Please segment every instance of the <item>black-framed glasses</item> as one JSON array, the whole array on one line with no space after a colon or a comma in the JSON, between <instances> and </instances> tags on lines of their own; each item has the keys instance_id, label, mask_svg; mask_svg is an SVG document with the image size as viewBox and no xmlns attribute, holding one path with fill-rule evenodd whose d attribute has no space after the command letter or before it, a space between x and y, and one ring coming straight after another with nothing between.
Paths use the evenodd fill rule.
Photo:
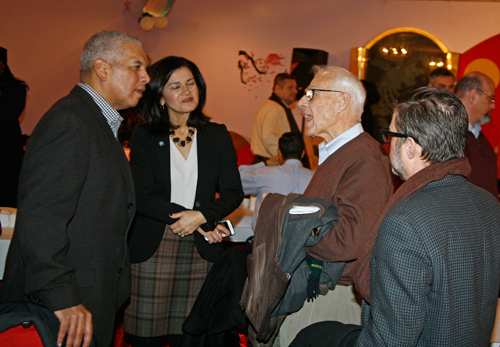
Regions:
<instances>
[{"instance_id":1,"label":"black-framed glasses","mask_svg":"<svg viewBox=\"0 0 500 347\"><path fill-rule=\"evenodd\" d=\"M331 92L346 93L346 92L335 90L329 90L313 88L309 89L309 87L306 91L305 96L306 94L306 100L308 101L310 101L314 98L315 92L319 91L326 92Z\"/></svg>"},{"instance_id":2,"label":"black-framed glasses","mask_svg":"<svg viewBox=\"0 0 500 347\"><path fill-rule=\"evenodd\" d=\"M392 143L391 142L392 137L405 138L405 139L409 137L413 138L416 143L420 145L419 141L415 138L409 135L405 134L392 132L387 128L380 130L381 140L382 138L383 143L388 144Z\"/></svg>"},{"instance_id":3,"label":"black-framed glasses","mask_svg":"<svg viewBox=\"0 0 500 347\"><path fill-rule=\"evenodd\" d=\"M478 88L476 88L476 90L482 93L488 97L490 99L491 103L495 103L495 98L489 95L482 90Z\"/></svg>"}]
</instances>

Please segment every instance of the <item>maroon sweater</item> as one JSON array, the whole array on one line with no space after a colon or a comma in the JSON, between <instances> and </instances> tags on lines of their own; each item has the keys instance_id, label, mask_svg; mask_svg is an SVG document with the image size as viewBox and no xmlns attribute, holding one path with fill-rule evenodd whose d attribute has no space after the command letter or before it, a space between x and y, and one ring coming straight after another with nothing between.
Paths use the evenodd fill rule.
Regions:
<instances>
[{"instance_id":1,"label":"maroon sweater","mask_svg":"<svg viewBox=\"0 0 500 347\"><path fill-rule=\"evenodd\" d=\"M467 180L473 184L490 192L498 199L499 195L497 181L497 156L487 138L482 134L481 132L477 140L471 132L468 132L468 135L466 145L466 152L472 169L471 173L468 177Z\"/></svg>"},{"instance_id":2,"label":"maroon sweater","mask_svg":"<svg viewBox=\"0 0 500 347\"><path fill-rule=\"evenodd\" d=\"M361 247L374 231L374 227L393 191L390 169L389 157L383 148L365 132L344 145L326 159L317 169L304 195L320 198L333 204L338 207L338 213L339 223L332 228L327 236L322 239L317 245L306 250L314 257L325 262L344 261L348 262L338 283L344 285L356 284L356 287L368 287L369 277L358 278L354 271L358 264L358 259L364 259L371 249L366 249Z\"/></svg>"}]
</instances>

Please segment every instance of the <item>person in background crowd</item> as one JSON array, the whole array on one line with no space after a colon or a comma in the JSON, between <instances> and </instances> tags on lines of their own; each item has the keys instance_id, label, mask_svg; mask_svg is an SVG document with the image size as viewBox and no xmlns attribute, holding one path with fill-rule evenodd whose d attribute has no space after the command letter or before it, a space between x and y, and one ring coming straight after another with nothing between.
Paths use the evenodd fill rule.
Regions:
<instances>
[{"instance_id":1,"label":"person in background crowd","mask_svg":"<svg viewBox=\"0 0 500 347\"><path fill-rule=\"evenodd\" d=\"M456 80L455 82L455 77L451 71L443 67L438 67L431 72L429 76L429 80L428 87L434 87L438 88L445 89L453 93L455 89Z\"/></svg>"},{"instance_id":2,"label":"person in background crowd","mask_svg":"<svg viewBox=\"0 0 500 347\"><path fill-rule=\"evenodd\" d=\"M254 155L254 164L278 155L278 141L282 134L286 132L293 132L300 133L298 126L289 107L295 100L297 93L297 83L294 77L287 73L281 73L276 75L273 86L273 92L269 100L265 102L259 110L255 118L253 126L251 142L251 149Z\"/></svg>"},{"instance_id":3,"label":"person in background crowd","mask_svg":"<svg viewBox=\"0 0 500 347\"><path fill-rule=\"evenodd\" d=\"M469 121L466 146L466 156L468 157L472 170L468 177L468 181L490 192L499 200L499 195L497 179L497 156L490 143L481 131L480 121L484 116L489 116L491 111L495 108L495 83L486 75L479 72L470 72L462 77L458 82L455 91L467 111Z\"/></svg>"},{"instance_id":4,"label":"person in background crowd","mask_svg":"<svg viewBox=\"0 0 500 347\"><path fill-rule=\"evenodd\" d=\"M224 229L219 229L218 222L238 207L244 198L237 166L237 159L229 133L224 125L212 123L202 111L206 100L206 84L197 66L185 58L169 56L153 64L149 70L151 77L143 102L143 114L148 122L135 128L131 140L130 163L137 193L137 220L129 241L132 263L132 290L131 303L125 311L124 330L131 335L131 346L162 346L163 337L168 335L169 347L181 346L182 341L182 325L188 315L205 280L211 265L223 251L222 240Z\"/></svg>"},{"instance_id":5,"label":"person in background crowd","mask_svg":"<svg viewBox=\"0 0 500 347\"><path fill-rule=\"evenodd\" d=\"M65 97L56 103L42 118L30 138L23 164L20 181L19 205L15 230L7 258L5 272L0 291L0 302L27 301L42 305L53 311L61 323L57 342L60 346L66 336L66 346L89 346L93 335L97 346L109 347L113 340L116 313L130 296L130 264L127 243L127 234L135 213L135 196L132 178L125 154L117 139L117 132L121 122L118 110L135 106L143 95L149 79L146 69L148 61L142 42L131 35L114 31L103 31L92 36L85 44L81 58L80 83Z\"/></svg>"},{"instance_id":6,"label":"person in background crowd","mask_svg":"<svg viewBox=\"0 0 500 347\"><path fill-rule=\"evenodd\" d=\"M279 166L268 166L267 161L262 162L252 165L240 165L239 170L243 188L245 195L256 195L255 213L251 228L255 229L256 221L260 204L263 199L263 195L269 193L279 193L285 195L289 193L303 193L312 178L314 171L304 168L301 162L305 152L305 146L301 133L286 132L280 137L278 150Z\"/></svg>"},{"instance_id":7,"label":"person in background crowd","mask_svg":"<svg viewBox=\"0 0 500 347\"><path fill-rule=\"evenodd\" d=\"M23 151L24 143L19 121L25 107L28 87L24 82L14 77L7 63L7 50L0 46L0 206L9 207L17 207L17 195L19 179L23 156Z\"/></svg>"},{"instance_id":8,"label":"person in background crowd","mask_svg":"<svg viewBox=\"0 0 500 347\"><path fill-rule=\"evenodd\" d=\"M435 88L423 87L399 97L395 104L393 118L389 128L382 131L384 142L391 144L391 163L393 171L406 180L388 202L376 226L378 230L370 262L371 300L363 304L363 326L347 325L336 322L320 322L301 331L291 346L331 347L340 346L488 346L495 319L500 276L500 205L494 196L465 180L472 169L465 156L468 123L467 110L452 92Z\"/></svg>"}]
</instances>

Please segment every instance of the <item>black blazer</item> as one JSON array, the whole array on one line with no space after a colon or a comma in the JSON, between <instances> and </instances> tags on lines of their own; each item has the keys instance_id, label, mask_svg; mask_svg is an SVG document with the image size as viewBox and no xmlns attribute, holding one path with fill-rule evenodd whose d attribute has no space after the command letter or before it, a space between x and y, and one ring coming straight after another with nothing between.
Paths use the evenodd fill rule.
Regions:
<instances>
[{"instance_id":1,"label":"black blazer","mask_svg":"<svg viewBox=\"0 0 500 347\"><path fill-rule=\"evenodd\" d=\"M20 182L19 201L16 227L7 258L5 273L0 292L0 301L31 301L41 304L54 311L82 304L92 313L95 337L99 345L108 346L113 336L115 313L130 295L130 262L126 243L127 233L135 212L135 198L132 177L123 149L114 136L102 113L89 94L79 87L75 87L70 94L55 104L42 118L31 136L24 159Z\"/></svg>"},{"instance_id":2,"label":"black blazer","mask_svg":"<svg viewBox=\"0 0 500 347\"><path fill-rule=\"evenodd\" d=\"M137 217L130 236L129 244L132 263L144 262L151 257L158 248L162 238L166 224L172 224L176 221L170 218L168 214L187 210L183 207L170 201L171 186L170 169L170 144L168 135L157 135L152 132L150 124L136 126L131 139L130 163L137 192ZM198 174L195 202L193 209L201 211L208 222L201 227L206 231L212 231L219 221L236 209L244 198L240 177L237 167L237 159L229 133L224 125L212 123L197 128ZM214 262L222 252L222 244L209 245L200 233L194 232L195 242L199 253L204 259ZM216 201L216 193L221 195Z\"/></svg>"}]
</instances>

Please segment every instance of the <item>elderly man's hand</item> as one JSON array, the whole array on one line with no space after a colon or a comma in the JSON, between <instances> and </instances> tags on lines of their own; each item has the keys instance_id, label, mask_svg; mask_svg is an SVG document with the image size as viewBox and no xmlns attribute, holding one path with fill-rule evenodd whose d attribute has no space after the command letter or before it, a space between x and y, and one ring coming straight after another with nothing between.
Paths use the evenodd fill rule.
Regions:
<instances>
[{"instance_id":1,"label":"elderly man's hand","mask_svg":"<svg viewBox=\"0 0 500 347\"><path fill-rule=\"evenodd\" d=\"M64 340L64 338L67 334L66 347L88 347L92 340L93 333L92 314L81 304L73 307L53 312L60 321L60 327L57 339L57 345L61 346ZM83 344L81 343L83 338Z\"/></svg>"}]
</instances>

